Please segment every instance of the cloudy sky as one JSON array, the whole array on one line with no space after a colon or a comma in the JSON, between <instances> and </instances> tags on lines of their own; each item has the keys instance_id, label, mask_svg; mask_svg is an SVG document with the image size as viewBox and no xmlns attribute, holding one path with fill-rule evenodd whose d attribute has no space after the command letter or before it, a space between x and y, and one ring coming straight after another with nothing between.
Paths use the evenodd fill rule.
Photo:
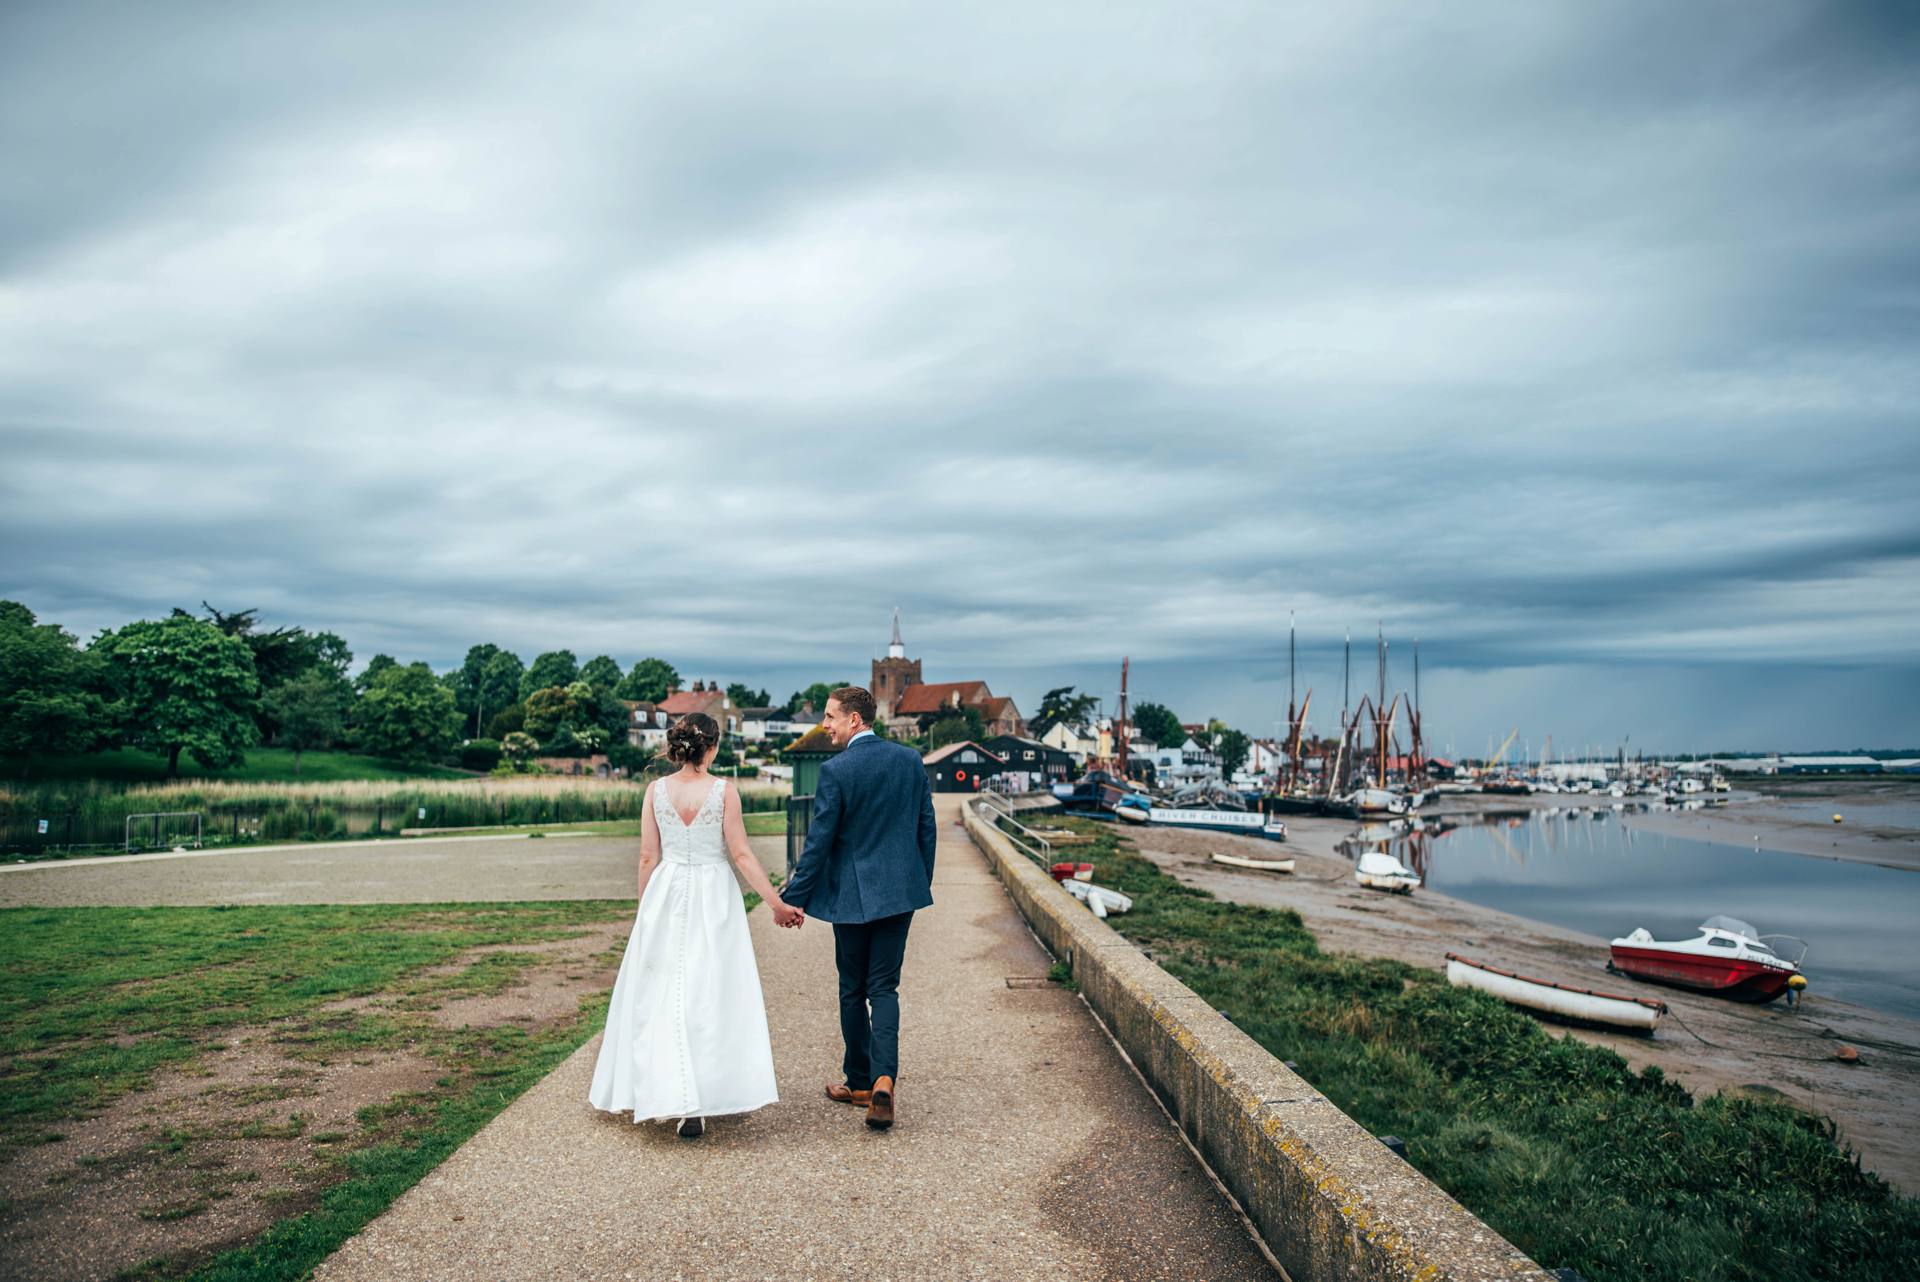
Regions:
<instances>
[{"instance_id":1,"label":"cloudy sky","mask_svg":"<svg viewBox=\"0 0 1920 1282\"><path fill-rule=\"evenodd\" d=\"M1684 748L1920 743L1920 84L1916 25L1905 8L1791 3L976 5L106 5L28 1L0 13L0 592L81 634L204 599L444 667L474 642L670 658L686 673L772 684L862 674L897 604L930 680L985 675L1028 707L1068 679L1109 696L1130 653L1139 693L1265 732L1285 713L1285 625L1296 613L1317 711L1339 681L1339 637L1388 631L1397 685L1418 636L1428 723L1465 753L1518 724L1532 740Z\"/></svg>"}]
</instances>

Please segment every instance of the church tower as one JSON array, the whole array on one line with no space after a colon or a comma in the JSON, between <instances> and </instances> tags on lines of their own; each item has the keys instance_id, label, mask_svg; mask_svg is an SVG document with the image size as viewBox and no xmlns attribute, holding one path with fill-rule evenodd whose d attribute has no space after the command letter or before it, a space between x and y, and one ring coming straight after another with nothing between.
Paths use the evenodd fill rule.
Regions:
<instances>
[{"instance_id":1,"label":"church tower","mask_svg":"<svg viewBox=\"0 0 1920 1282\"><path fill-rule=\"evenodd\" d=\"M875 699L878 719L891 721L895 706L908 687L922 684L921 660L907 660L900 630L899 611L896 606L893 615L893 631L886 658L873 660L869 688Z\"/></svg>"}]
</instances>

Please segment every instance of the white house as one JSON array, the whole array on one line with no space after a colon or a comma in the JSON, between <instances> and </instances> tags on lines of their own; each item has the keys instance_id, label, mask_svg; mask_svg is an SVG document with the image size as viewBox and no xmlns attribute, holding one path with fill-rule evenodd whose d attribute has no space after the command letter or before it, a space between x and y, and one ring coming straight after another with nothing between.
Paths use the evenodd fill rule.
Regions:
<instances>
[{"instance_id":1,"label":"white house","mask_svg":"<svg viewBox=\"0 0 1920 1282\"><path fill-rule=\"evenodd\" d=\"M782 710L767 708L739 708L737 712L739 717L739 732L744 742L762 742L776 732L772 729L775 720L786 721Z\"/></svg>"},{"instance_id":2,"label":"white house","mask_svg":"<svg viewBox=\"0 0 1920 1282\"><path fill-rule=\"evenodd\" d=\"M1142 750L1140 755L1153 762L1156 780L1176 786L1206 780L1218 780L1221 776L1221 763L1217 755L1202 747L1190 736L1179 747L1155 747Z\"/></svg>"},{"instance_id":3,"label":"white house","mask_svg":"<svg viewBox=\"0 0 1920 1282\"><path fill-rule=\"evenodd\" d=\"M1085 728L1072 726L1062 722L1054 725L1039 739L1043 744L1069 754L1077 765L1084 765L1088 758L1098 753L1099 740Z\"/></svg>"},{"instance_id":4,"label":"white house","mask_svg":"<svg viewBox=\"0 0 1920 1282\"><path fill-rule=\"evenodd\" d=\"M671 717L654 702L624 701L630 710L627 737L630 745L658 752L664 748L667 731Z\"/></svg>"}]
</instances>

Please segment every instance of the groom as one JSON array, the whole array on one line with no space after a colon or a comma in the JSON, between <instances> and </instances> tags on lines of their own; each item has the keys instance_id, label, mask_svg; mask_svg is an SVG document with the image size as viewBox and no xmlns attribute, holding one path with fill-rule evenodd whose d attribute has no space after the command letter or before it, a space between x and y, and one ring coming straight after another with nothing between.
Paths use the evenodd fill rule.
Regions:
<instances>
[{"instance_id":1,"label":"groom","mask_svg":"<svg viewBox=\"0 0 1920 1282\"><path fill-rule=\"evenodd\" d=\"M893 1125L899 1030L898 985L913 911L930 906L937 833L930 788L919 753L880 738L870 729L876 701L867 689L848 685L831 692L821 724L841 753L822 764L804 849L780 896L786 904L834 925L846 1082L827 1085L826 1094L838 1102L867 1106L866 1125L883 1130Z\"/></svg>"}]
</instances>

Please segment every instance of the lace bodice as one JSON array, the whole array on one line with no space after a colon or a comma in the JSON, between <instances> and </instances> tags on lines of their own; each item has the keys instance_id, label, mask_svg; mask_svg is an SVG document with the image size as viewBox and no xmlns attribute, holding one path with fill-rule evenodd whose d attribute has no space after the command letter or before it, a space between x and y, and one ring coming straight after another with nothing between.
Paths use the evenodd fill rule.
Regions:
<instances>
[{"instance_id":1,"label":"lace bodice","mask_svg":"<svg viewBox=\"0 0 1920 1282\"><path fill-rule=\"evenodd\" d=\"M687 865L725 865L728 861L722 831L724 780L716 778L701 806L691 821L684 821L674 805L665 778L654 783L654 812L660 835L663 862Z\"/></svg>"}]
</instances>

